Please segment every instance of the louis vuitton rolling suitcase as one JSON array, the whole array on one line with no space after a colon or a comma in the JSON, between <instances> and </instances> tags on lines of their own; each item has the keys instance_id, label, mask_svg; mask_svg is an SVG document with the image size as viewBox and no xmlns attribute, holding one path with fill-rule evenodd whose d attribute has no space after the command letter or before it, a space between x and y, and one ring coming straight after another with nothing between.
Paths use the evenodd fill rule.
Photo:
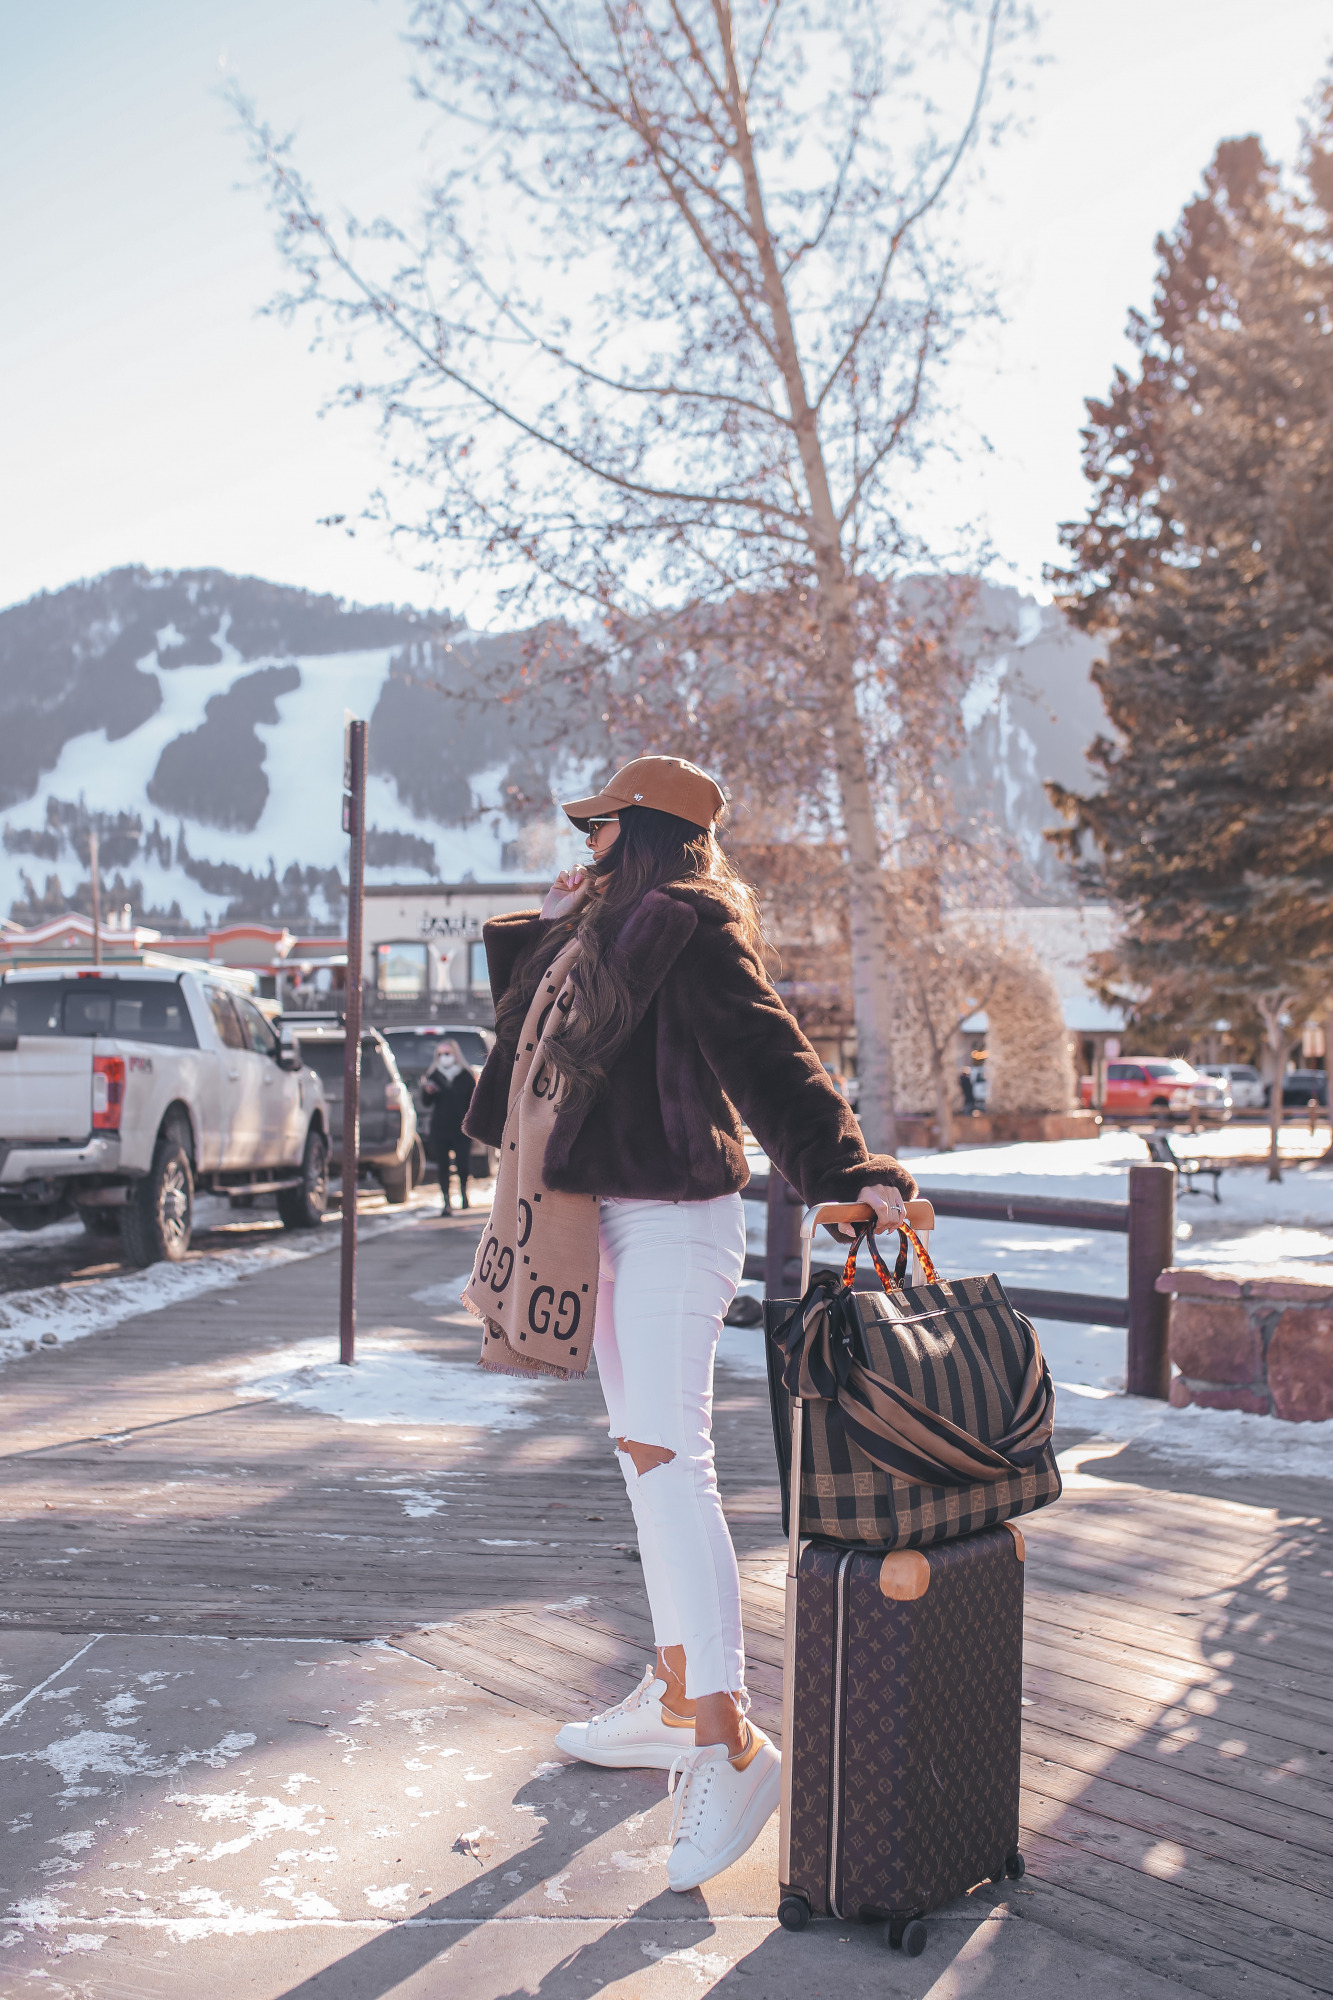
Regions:
<instances>
[{"instance_id":1,"label":"louis vuitton rolling suitcase","mask_svg":"<svg viewBox=\"0 0 1333 2000\"><path fill-rule=\"evenodd\" d=\"M886 1923L886 1942L916 1956L927 1942L924 1916L986 1878L1020 1877L1019 1790L1024 1540L1017 1523L1006 1521L928 1546L881 1551L816 1539L800 1549L803 1402L796 1397L782 1413L790 1422L789 1518L779 1862L780 1920L787 1929L802 1930L813 1914ZM808 1289L811 1237L818 1220L861 1220L868 1210L825 1208L806 1218L801 1295ZM934 1220L927 1203L911 1203L908 1217L924 1232Z\"/></svg>"}]
</instances>

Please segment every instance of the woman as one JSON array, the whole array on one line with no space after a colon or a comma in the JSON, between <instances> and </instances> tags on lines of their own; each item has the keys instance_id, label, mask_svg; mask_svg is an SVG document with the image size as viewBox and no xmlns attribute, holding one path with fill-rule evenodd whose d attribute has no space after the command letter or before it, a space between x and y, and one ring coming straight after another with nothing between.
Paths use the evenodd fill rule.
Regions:
<instances>
[{"instance_id":1,"label":"woman","mask_svg":"<svg viewBox=\"0 0 1333 2000\"><path fill-rule=\"evenodd\" d=\"M429 1147L438 1169L444 1214L450 1212L450 1184L451 1162L456 1162L461 1207L467 1210L471 1144L462 1127L476 1084L476 1073L464 1064L458 1044L449 1038L442 1041L422 1082L422 1100L430 1106Z\"/></svg>"},{"instance_id":2,"label":"woman","mask_svg":"<svg viewBox=\"0 0 1333 2000\"><path fill-rule=\"evenodd\" d=\"M481 1362L511 1371L579 1375L588 1365L588 1320L612 1436L634 1513L658 1656L634 1695L601 1716L562 1728L557 1746L596 1765L681 1767L668 1874L672 1889L691 1889L740 1858L778 1804L779 1753L747 1720L739 1573L717 1490L711 1432L713 1359L720 1327L744 1268L744 1123L805 1202L867 1200L885 1229L900 1218L916 1183L893 1158L868 1155L855 1118L763 972L755 897L728 866L714 835L725 801L713 779L682 759L646 756L623 768L601 794L563 807L588 837L592 865L561 874L539 912L499 916L484 927L498 1034L467 1115L466 1130L501 1152L495 1204L464 1299L486 1323Z\"/></svg>"}]
</instances>

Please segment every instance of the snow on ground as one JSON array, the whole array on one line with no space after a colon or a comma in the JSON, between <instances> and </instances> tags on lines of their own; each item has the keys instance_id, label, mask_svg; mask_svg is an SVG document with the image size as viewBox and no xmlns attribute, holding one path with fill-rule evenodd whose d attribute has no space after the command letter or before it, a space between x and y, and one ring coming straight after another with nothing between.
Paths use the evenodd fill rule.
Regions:
<instances>
[{"instance_id":1,"label":"snow on ground","mask_svg":"<svg viewBox=\"0 0 1333 2000\"><path fill-rule=\"evenodd\" d=\"M1076 1461L1115 1456L1117 1449L1132 1443L1173 1461L1203 1466L1224 1477L1258 1474L1282 1477L1333 1478L1333 1421L1297 1424L1236 1411L1173 1408L1153 1400L1066 1386L1058 1392L1058 1424L1063 1428L1089 1429L1095 1434L1088 1442L1060 1455L1062 1473ZM1088 1451L1105 1440L1113 1446L1108 1452Z\"/></svg>"},{"instance_id":2,"label":"snow on ground","mask_svg":"<svg viewBox=\"0 0 1333 2000\"><path fill-rule=\"evenodd\" d=\"M340 1231L330 1224L321 1232L298 1236L284 1234L242 1249L203 1253L182 1264L161 1263L124 1276L88 1279L0 1296L0 1364L47 1347L64 1346L93 1334L108 1331L126 1320L235 1283L269 1269L332 1250L340 1240ZM363 1239L429 1218L424 1208L389 1217L361 1216L358 1227ZM65 1226L82 1233L82 1225L77 1223Z\"/></svg>"},{"instance_id":3,"label":"snow on ground","mask_svg":"<svg viewBox=\"0 0 1333 2000\"><path fill-rule=\"evenodd\" d=\"M1124 1397L1126 1332L1114 1328L1042 1319L1034 1323L1059 1396L1059 1421L1236 1474L1260 1470L1303 1476L1333 1477L1333 1424L1295 1425L1234 1412L1169 1409L1151 1400ZM1177 1264L1191 1267L1280 1263L1294 1274L1333 1277L1333 1169L1312 1162L1286 1168L1281 1184L1269 1184L1261 1165L1238 1165L1222 1175L1222 1203L1181 1194L1177 1208ZM1006 1285L1123 1298L1126 1288L1126 1239L1114 1233L939 1218L929 1248L943 1277L997 1273ZM904 1149L903 1157L920 1183L1019 1194L1128 1200L1128 1167L1148 1159L1143 1141L1134 1134L1109 1130L1097 1139L981 1147L946 1154ZM762 1328L723 1328L718 1364L732 1375L759 1381L766 1375ZM1234 1154L1256 1148L1254 1127L1199 1135L1196 1152L1219 1158L1229 1140ZM766 1238L764 1206L746 1202L747 1249L761 1254ZM823 1232L816 1239L815 1262L833 1263L840 1253ZM766 1172L768 1162L755 1150L749 1156L752 1172ZM868 1257L861 1258L862 1283L875 1283ZM746 1281L743 1291L762 1299L762 1282ZM1290 1128L1284 1142L1293 1147L1305 1129Z\"/></svg>"},{"instance_id":4,"label":"snow on ground","mask_svg":"<svg viewBox=\"0 0 1333 2000\"><path fill-rule=\"evenodd\" d=\"M271 1400L296 1405L349 1422L376 1426L409 1424L415 1429L443 1426L500 1430L537 1424L550 1386L484 1371L473 1361L454 1361L430 1356L396 1340L373 1337L358 1338L354 1370L329 1359L328 1341L308 1342L259 1359L230 1374L242 1398Z\"/></svg>"}]
</instances>

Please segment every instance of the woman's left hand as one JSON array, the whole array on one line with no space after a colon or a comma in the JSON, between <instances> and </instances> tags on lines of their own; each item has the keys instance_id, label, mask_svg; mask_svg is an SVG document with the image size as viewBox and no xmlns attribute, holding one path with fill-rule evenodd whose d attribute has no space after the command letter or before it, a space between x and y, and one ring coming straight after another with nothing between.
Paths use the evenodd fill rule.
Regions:
<instances>
[{"instance_id":1,"label":"woman's left hand","mask_svg":"<svg viewBox=\"0 0 1333 2000\"><path fill-rule=\"evenodd\" d=\"M876 1185L862 1187L855 1199L860 1204L870 1205L875 1212L873 1227L877 1233L896 1230L906 1218L906 1206L897 1188ZM840 1241L851 1242L855 1236L855 1226L841 1223L832 1232Z\"/></svg>"},{"instance_id":2,"label":"woman's left hand","mask_svg":"<svg viewBox=\"0 0 1333 2000\"><path fill-rule=\"evenodd\" d=\"M560 871L552 888L548 891L541 908L540 915L543 921L558 920L572 913L586 898L588 891L588 871L580 866Z\"/></svg>"}]
</instances>

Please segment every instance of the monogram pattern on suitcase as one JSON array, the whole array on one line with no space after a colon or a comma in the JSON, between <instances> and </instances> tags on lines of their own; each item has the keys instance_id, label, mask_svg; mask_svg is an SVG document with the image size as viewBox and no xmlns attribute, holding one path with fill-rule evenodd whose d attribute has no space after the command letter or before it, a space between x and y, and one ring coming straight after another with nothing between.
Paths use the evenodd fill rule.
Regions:
<instances>
[{"instance_id":1,"label":"monogram pattern on suitcase","mask_svg":"<svg viewBox=\"0 0 1333 2000\"><path fill-rule=\"evenodd\" d=\"M882 1293L855 1294L868 1366L925 1405L983 1441L1003 1434L1013 1414L1015 1386L1022 1381L1027 1355L1027 1322L1012 1309L997 1278L987 1277L895 1291L891 1305ZM963 1537L1055 1501L1062 1490L1053 1441L1034 1465L974 1484L947 1486L894 1483L844 1430L834 1405L806 1400L801 1483L801 1535L884 1549L919 1547ZM794 1309L794 1301L764 1302L771 1410L783 1493L784 1529L789 1519L790 1402L780 1379L781 1352L773 1337ZM902 1323L913 1314L934 1313L943 1306L945 1312L917 1326Z\"/></svg>"},{"instance_id":2,"label":"monogram pattern on suitcase","mask_svg":"<svg viewBox=\"0 0 1333 2000\"><path fill-rule=\"evenodd\" d=\"M922 1597L908 1602L887 1600L879 1587L880 1557L814 1544L801 1555L794 1687L794 1725L790 1773L791 1882L818 1914L929 1912L1000 1869L1018 1843L1023 1568L1012 1536L1002 1528L929 1550L930 1584ZM838 1572L842 1573L842 1646L838 1648ZM841 1652L841 1685L834 1673Z\"/></svg>"}]
</instances>

